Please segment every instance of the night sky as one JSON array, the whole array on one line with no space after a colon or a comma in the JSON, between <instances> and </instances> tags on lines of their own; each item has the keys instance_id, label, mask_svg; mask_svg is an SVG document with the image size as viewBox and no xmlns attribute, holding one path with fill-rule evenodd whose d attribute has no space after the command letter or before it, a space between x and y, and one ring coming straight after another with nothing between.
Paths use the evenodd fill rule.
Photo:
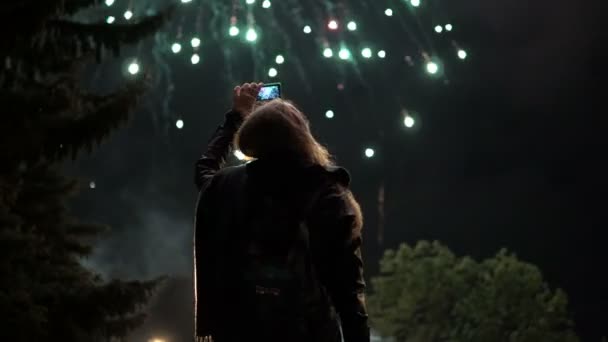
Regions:
<instances>
[{"instance_id":1,"label":"night sky","mask_svg":"<svg viewBox=\"0 0 608 342\"><path fill-rule=\"evenodd\" d=\"M577 329L584 341L596 341L608 334L607 295L608 282L604 280L606 252L601 236L607 225L607 170L604 136L606 111L597 97L605 73L600 52L606 31L600 28L599 11L593 4L563 0L465 1L434 1L436 10L448 15L455 28L451 36L468 51L468 59L444 58L445 76L429 77L419 63L410 68L402 57L417 53L406 33L377 20L390 20L364 12L362 1L352 1L351 8L368 40L381 39L388 54L386 61L360 66L361 75L336 67L337 61L327 62L301 32L284 28L291 46L285 51L286 63L275 80L257 71L254 53L233 43L209 41L200 64L193 67L188 58L166 58L174 88L170 95L164 86L151 91L128 126L118 131L92 155L66 166L70 172L96 184L94 189L85 188L73 205L74 212L82 218L112 225L114 231L103 239L90 264L108 277L147 278L162 274L174 276L155 304L151 319L138 336L159 332L178 336L180 327L191 323L190 282L192 224L196 194L192 168L229 105L233 81L282 81L285 97L293 100L309 115L315 135L334 153L339 164L350 170L353 179L352 188L363 209L365 218L364 253L368 276L374 275L381 252L402 242L414 243L419 239L441 240L457 254L486 258L505 246L523 259L538 265L551 285L567 290ZM383 183L386 192L384 242L378 242L378 188ZM416 114L416 126L408 131L403 125L400 110L405 106ZM224 48L233 47L233 79L226 78ZM302 64L308 76L304 82L296 67L290 67L290 54L311 62ZM291 18L276 18L272 30L282 30ZM436 42L437 52L444 57L452 45ZM367 159L362 152L370 145L376 152L375 158ZM162 101L170 96L170 115L163 114ZM337 113L331 121L323 115L329 107ZM184 119L184 129L174 127L177 117ZM93 82L110 83L97 73ZM95 67L107 71L118 63ZM439 40L430 25L428 37Z\"/></svg>"}]
</instances>

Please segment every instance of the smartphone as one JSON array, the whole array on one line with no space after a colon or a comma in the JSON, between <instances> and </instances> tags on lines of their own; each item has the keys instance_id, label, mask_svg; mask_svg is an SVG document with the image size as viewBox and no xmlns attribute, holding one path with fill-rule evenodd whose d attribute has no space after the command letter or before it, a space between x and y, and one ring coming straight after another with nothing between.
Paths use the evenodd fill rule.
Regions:
<instances>
[{"instance_id":1,"label":"smartphone","mask_svg":"<svg viewBox=\"0 0 608 342\"><path fill-rule=\"evenodd\" d=\"M260 90L258 94L257 99L259 101L268 101L282 97L281 96L281 83L268 83L270 84L265 84Z\"/></svg>"}]
</instances>

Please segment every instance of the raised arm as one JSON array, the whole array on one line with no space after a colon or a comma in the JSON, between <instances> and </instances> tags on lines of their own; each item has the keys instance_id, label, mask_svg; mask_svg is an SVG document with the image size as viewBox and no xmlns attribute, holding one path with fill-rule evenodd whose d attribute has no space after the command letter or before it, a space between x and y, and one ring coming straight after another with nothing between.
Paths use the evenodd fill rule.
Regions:
<instances>
[{"instance_id":1,"label":"raised arm","mask_svg":"<svg viewBox=\"0 0 608 342\"><path fill-rule=\"evenodd\" d=\"M206 188L213 177L224 165L229 154L232 152L234 136L246 116L250 114L254 104L258 93L263 84L261 83L246 83L241 86L235 87L233 91L233 103L232 110L226 114L224 123L218 127L212 137L208 142L206 150L196 163L195 168L195 183L199 191L203 190Z\"/></svg>"},{"instance_id":2,"label":"raised arm","mask_svg":"<svg viewBox=\"0 0 608 342\"><path fill-rule=\"evenodd\" d=\"M233 110L225 114L225 122L217 128L208 143L205 151L202 156L198 159L195 165L195 183L199 191L205 189L213 177L224 165L233 148L232 144L234 139L235 134L243 121L243 116L238 112Z\"/></svg>"}]
</instances>

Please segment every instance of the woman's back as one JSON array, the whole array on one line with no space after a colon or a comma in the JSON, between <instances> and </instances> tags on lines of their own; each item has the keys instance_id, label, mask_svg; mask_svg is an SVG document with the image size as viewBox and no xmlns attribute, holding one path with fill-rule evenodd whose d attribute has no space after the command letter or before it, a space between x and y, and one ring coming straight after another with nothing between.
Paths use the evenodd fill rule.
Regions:
<instances>
[{"instance_id":1,"label":"woman's back","mask_svg":"<svg viewBox=\"0 0 608 342\"><path fill-rule=\"evenodd\" d=\"M207 150L197 163L195 181L200 190L195 223L195 279L196 337L215 335L215 342L241 341L245 338L259 340L250 333L274 330L261 328L262 324L270 323L292 335L288 338L270 333L270 337L256 336L265 339L277 337L276 341L296 341L298 336L307 341L339 341L335 312L339 315L345 342L369 341L361 251L361 211L349 188L350 177L347 171L330 163L328 151L316 141L310 132L307 119L290 103L276 99L247 116L233 110L226 115L226 121L211 138ZM291 313L306 317L306 329L299 325L289 328L289 312L268 320L263 311L271 315L278 310L259 311L273 298L295 298L280 293L305 294L305 304ZM276 258L282 253L265 253L265 242L276 242L273 249L289 252L289 269L305 272L292 272L296 277L268 277L268 269L276 270L282 267ZM222 169L234 139L242 151L257 160L244 165ZM324 312L320 293L328 297L327 316ZM299 280L274 285L278 278ZM313 340L297 331L316 332ZM290 243L302 247L298 242L306 241L306 248L291 248ZM302 291L293 291L286 284L296 284ZM270 307L286 309L275 300ZM279 271L271 274L286 275L290 272ZM308 224L294 226L301 219ZM298 239L289 239L291 230Z\"/></svg>"}]
</instances>

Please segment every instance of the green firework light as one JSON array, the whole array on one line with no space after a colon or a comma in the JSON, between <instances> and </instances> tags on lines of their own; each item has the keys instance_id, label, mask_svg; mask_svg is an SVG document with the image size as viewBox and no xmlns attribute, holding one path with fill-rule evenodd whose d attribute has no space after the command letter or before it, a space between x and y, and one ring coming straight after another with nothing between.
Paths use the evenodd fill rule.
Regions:
<instances>
[{"instance_id":1,"label":"green firework light","mask_svg":"<svg viewBox=\"0 0 608 342\"><path fill-rule=\"evenodd\" d=\"M326 77L339 84L340 90L349 88L348 82L342 84L348 72L366 81L364 68L376 72L400 62L404 72L417 73L433 79L444 80L451 66L446 60L462 63L469 61L469 51L460 43L455 42L454 32L458 26L454 19L441 12L440 6L430 6L423 0L402 0L398 2L379 0L375 6L362 6L365 0L312 0L305 2L294 0L273 1L269 0L175 0L177 4L176 12L164 31L159 33L154 41L155 61L148 63L143 50L137 60L146 60L146 64L134 63L126 74L133 76L151 67L166 74L164 79L172 82L171 63L183 63L200 68L213 59L212 53L225 56L225 70L220 70L228 83L236 83L237 79L232 70L241 66L243 58L251 58L257 74L268 80L297 75L305 87L315 87L311 82L313 74L307 71L322 61L329 67L335 65L335 77ZM102 0L104 15L101 20L107 25L118 25L133 22L162 8L161 3L168 0ZM398 39L386 40L388 34L394 34ZM382 27L392 27L392 32L382 31ZM238 55L250 50L247 55Z\"/></svg>"}]
</instances>

